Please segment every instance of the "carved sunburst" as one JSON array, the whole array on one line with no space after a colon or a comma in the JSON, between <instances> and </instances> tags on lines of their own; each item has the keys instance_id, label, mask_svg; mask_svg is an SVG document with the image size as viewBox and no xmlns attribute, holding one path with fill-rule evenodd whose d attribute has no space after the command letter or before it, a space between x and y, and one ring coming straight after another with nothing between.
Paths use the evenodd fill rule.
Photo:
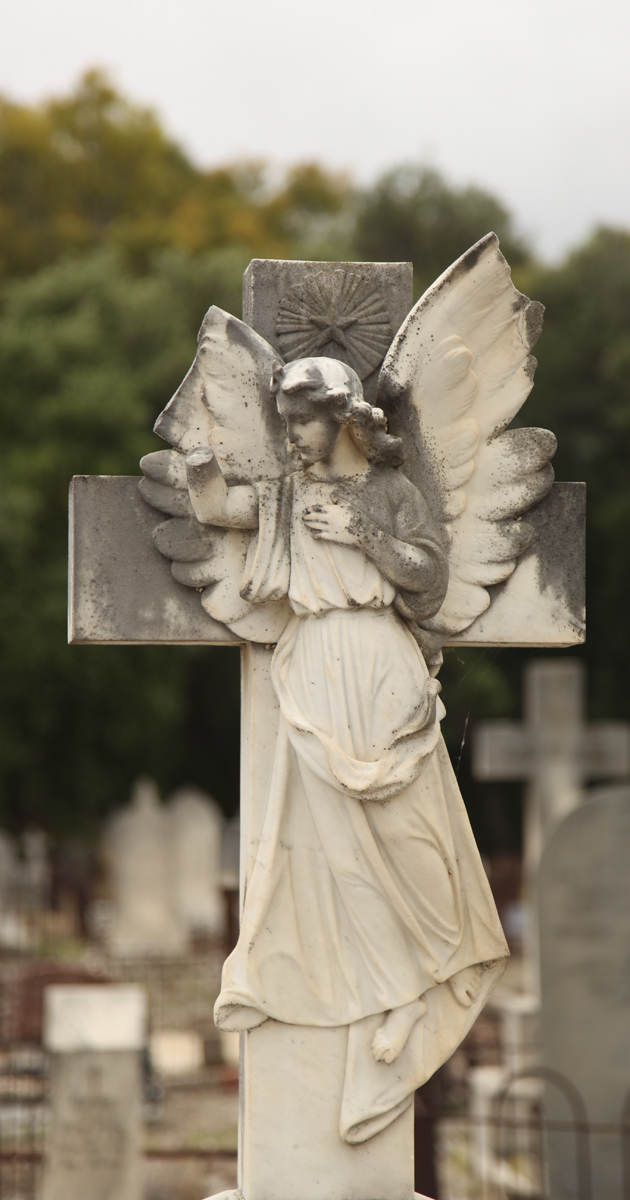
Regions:
<instances>
[{"instance_id":1,"label":"carved sunburst","mask_svg":"<svg viewBox=\"0 0 630 1200\"><path fill-rule=\"evenodd\" d=\"M293 286L280 303L276 330L281 351L286 361L305 357L326 356L339 358L353 368L362 380L371 374L382 361L390 345L392 334L388 313L382 300L371 284L358 273L340 269L329 273L323 271L306 276L304 282Z\"/></svg>"}]
</instances>

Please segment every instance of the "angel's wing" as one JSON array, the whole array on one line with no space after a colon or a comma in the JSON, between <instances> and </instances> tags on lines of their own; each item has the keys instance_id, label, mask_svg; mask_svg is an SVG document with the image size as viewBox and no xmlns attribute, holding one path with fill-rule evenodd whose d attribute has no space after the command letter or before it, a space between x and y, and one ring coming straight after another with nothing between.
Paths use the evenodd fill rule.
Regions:
<instances>
[{"instance_id":1,"label":"angel's wing","mask_svg":"<svg viewBox=\"0 0 630 1200\"><path fill-rule=\"evenodd\" d=\"M410 313L391 346L382 367L377 400L389 415L390 431L404 438L407 456L404 469L425 496L438 519L450 529L450 581L443 607L425 627L444 636L462 631L491 603L486 587L508 578L534 532L520 517L550 489L554 474L549 462L557 446L553 434L543 429L506 429L531 391L536 360L530 354L542 327L543 306L518 293L511 282L509 266L499 250L498 238L492 232L470 249L433 284Z\"/></svg>"},{"instance_id":2,"label":"angel's wing","mask_svg":"<svg viewBox=\"0 0 630 1200\"><path fill-rule=\"evenodd\" d=\"M190 371L156 422L154 430L174 448L145 455L140 464L145 477L138 486L142 497L151 505L172 518L159 525L153 534L158 550L171 561L172 575L182 584L202 590L201 604L214 618L225 623L240 636L267 642L276 641L288 617L286 601L271 601L253 606L238 595L249 539L247 532L202 525L195 519L187 488L185 454L198 446L211 446L229 486L282 477L294 469L287 444L286 434L269 387L273 364L280 358L268 343L240 320L213 306L207 313L200 331L198 351Z\"/></svg>"}]
</instances>

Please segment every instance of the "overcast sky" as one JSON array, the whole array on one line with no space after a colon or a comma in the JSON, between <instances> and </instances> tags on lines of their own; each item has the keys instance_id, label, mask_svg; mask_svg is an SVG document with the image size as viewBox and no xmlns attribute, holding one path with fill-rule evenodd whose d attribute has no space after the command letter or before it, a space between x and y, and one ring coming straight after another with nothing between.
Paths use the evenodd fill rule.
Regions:
<instances>
[{"instance_id":1,"label":"overcast sky","mask_svg":"<svg viewBox=\"0 0 630 1200\"><path fill-rule=\"evenodd\" d=\"M540 253L555 259L600 221L630 227L630 0L341 0L0 0L0 91L12 99L31 102L69 90L86 66L104 66L127 95L157 109L168 129L203 166L244 157L268 158L279 164L315 159L334 168L349 168L359 180L368 180L392 164L419 159L433 163L454 182L474 182L490 189L508 205Z\"/></svg>"}]
</instances>

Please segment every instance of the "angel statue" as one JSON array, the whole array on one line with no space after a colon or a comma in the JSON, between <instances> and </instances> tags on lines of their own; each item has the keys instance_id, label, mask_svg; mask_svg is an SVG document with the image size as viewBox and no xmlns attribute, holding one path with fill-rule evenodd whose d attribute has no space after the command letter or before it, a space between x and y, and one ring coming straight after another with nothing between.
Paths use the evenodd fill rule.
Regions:
<instances>
[{"instance_id":1,"label":"angel statue","mask_svg":"<svg viewBox=\"0 0 630 1200\"><path fill-rule=\"evenodd\" d=\"M436 677L444 642L470 625L491 603L487 587L509 577L534 531L520 518L551 486L555 437L544 429L507 429L531 390L535 360L529 355L542 323L542 307L516 292L495 235L490 233L446 271L413 308L389 348L380 371L376 407L366 401L358 373L338 358L308 357L281 362L276 351L247 325L213 306L203 320L195 363L154 428L174 448L145 456L141 494L169 517L153 535L179 582L201 590L201 605L244 639L276 644L271 670L281 715L262 837L247 887L238 944L225 965L214 1018L221 1030L250 1030L268 1020L303 1026L350 1027L339 1135L349 1143L363 1142L390 1124L465 1035L506 966L508 948L439 727L445 710Z\"/></svg>"}]
</instances>

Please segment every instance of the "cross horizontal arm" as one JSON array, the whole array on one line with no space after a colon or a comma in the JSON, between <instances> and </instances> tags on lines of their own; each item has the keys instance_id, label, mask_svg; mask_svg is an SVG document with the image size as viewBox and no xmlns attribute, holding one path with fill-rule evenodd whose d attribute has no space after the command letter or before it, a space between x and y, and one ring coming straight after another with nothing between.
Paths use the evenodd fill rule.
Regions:
<instances>
[{"instance_id":1,"label":"cross horizontal arm","mask_svg":"<svg viewBox=\"0 0 630 1200\"><path fill-rule=\"evenodd\" d=\"M159 553L152 540L152 531L166 518L143 501L138 492L139 477L77 476L72 481L70 492L69 567L69 620L68 639L71 644L241 644L226 626L214 620L203 609L196 589L182 586L173 579L168 561Z\"/></svg>"},{"instance_id":2,"label":"cross horizontal arm","mask_svg":"<svg viewBox=\"0 0 630 1200\"><path fill-rule=\"evenodd\" d=\"M180 585L171 574L169 563L156 548L150 535L165 518L138 496L138 477L78 476L73 479L70 494L70 551L69 640L72 644L240 644L237 637L203 610L197 590ZM556 483L546 498L526 516L537 532L530 551L522 557L513 575L504 583L491 587L492 606L461 634L450 639L448 645L558 647L580 643L584 637L584 484Z\"/></svg>"},{"instance_id":3,"label":"cross horizontal arm","mask_svg":"<svg viewBox=\"0 0 630 1200\"><path fill-rule=\"evenodd\" d=\"M490 721L476 723L474 728L472 769L474 778L483 781L503 781L526 780L532 778L535 772L534 741L529 730L518 722L508 720L497 719Z\"/></svg>"},{"instance_id":4,"label":"cross horizontal arm","mask_svg":"<svg viewBox=\"0 0 630 1200\"><path fill-rule=\"evenodd\" d=\"M567 755L579 778L584 780L624 778L630 774L630 725L624 722L606 721L597 722L574 729L572 742L568 743L561 739L549 739L547 730L540 731L541 736L533 729L514 721L496 719L475 724L473 744L473 776L480 781L503 781L530 780L537 776L553 758Z\"/></svg>"},{"instance_id":5,"label":"cross horizontal arm","mask_svg":"<svg viewBox=\"0 0 630 1200\"><path fill-rule=\"evenodd\" d=\"M581 758L583 777L593 779L625 778L630 775L630 724L619 721L601 721L590 724L584 731L581 747Z\"/></svg>"}]
</instances>

